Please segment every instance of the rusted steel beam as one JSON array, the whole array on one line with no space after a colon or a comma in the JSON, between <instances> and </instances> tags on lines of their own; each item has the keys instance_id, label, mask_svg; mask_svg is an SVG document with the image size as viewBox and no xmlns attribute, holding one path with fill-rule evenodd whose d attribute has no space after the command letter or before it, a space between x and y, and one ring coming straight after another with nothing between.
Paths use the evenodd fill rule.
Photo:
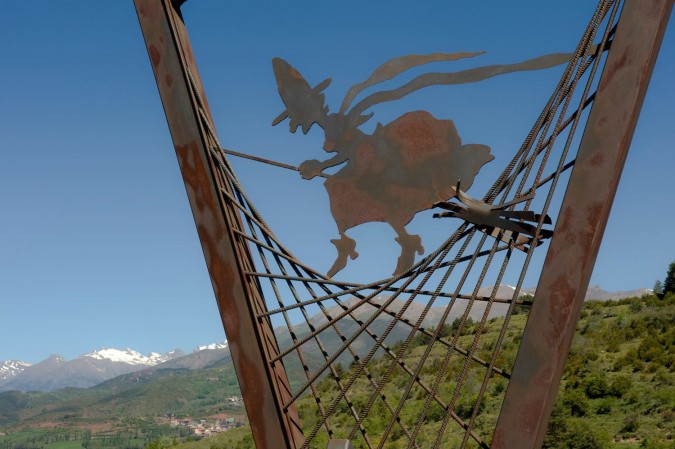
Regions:
<instances>
[{"instance_id":1,"label":"rusted steel beam","mask_svg":"<svg viewBox=\"0 0 675 449\"><path fill-rule=\"evenodd\" d=\"M592 271L648 84L673 5L673 0L626 0L613 43L601 77L595 102L589 116L573 171L542 272L531 311L492 441L492 449L533 449L541 446Z\"/></svg>"},{"instance_id":2,"label":"rusted steel beam","mask_svg":"<svg viewBox=\"0 0 675 449\"><path fill-rule=\"evenodd\" d=\"M282 363L271 365L267 362L279 353L269 319L257 319L256 315L265 310L264 302L256 284L247 282L245 272L253 269L253 263L246 244L237 241L233 229L241 229L241 217L221 192L221 188L233 196L230 184L219 171L218 163L210 156L207 132L199 115L200 104L192 87L196 88L202 101L206 101L185 26L178 8L184 1L156 0L134 0L137 12L167 119L224 327L257 448L295 449L302 445L303 439L300 423L294 406L284 411L282 405L291 396L287 378ZM204 111L210 120L208 105L203 104Z\"/></svg>"}]
</instances>

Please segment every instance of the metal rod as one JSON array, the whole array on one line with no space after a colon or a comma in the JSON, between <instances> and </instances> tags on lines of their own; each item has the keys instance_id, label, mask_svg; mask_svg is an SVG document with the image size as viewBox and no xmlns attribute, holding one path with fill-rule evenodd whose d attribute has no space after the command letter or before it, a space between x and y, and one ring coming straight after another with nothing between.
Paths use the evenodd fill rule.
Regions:
<instances>
[{"instance_id":1,"label":"metal rod","mask_svg":"<svg viewBox=\"0 0 675 449\"><path fill-rule=\"evenodd\" d=\"M244 153L242 153L227 149L221 147L220 149L223 153L237 157L242 158L248 159L254 161L263 163L282 168L299 172L300 171L299 167L284 163L275 161L268 159ZM330 177L331 175L323 173L316 174L321 177L326 178Z\"/></svg>"}]
</instances>

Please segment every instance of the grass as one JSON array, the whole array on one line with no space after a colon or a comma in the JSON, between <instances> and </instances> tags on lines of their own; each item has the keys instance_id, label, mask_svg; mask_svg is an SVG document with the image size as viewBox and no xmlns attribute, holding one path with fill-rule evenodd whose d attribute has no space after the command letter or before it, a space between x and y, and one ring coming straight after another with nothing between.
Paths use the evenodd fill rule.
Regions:
<instances>
[{"instance_id":1,"label":"grass","mask_svg":"<svg viewBox=\"0 0 675 449\"><path fill-rule=\"evenodd\" d=\"M44 445L45 449L83 449L82 442L84 441L80 440L74 440L72 441L67 441L51 443Z\"/></svg>"}]
</instances>

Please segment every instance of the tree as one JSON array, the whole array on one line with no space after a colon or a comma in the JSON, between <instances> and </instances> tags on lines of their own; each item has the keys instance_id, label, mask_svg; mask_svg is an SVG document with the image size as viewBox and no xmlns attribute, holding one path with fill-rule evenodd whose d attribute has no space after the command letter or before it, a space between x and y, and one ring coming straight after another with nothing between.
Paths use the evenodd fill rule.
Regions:
<instances>
[{"instance_id":1,"label":"tree","mask_svg":"<svg viewBox=\"0 0 675 449\"><path fill-rule=\"evenodd\" d=\"M603 371L597 371L587 376L584 382L585 386L584 390L587 397L592 398L600 398L605 396L610 392L610 387L605 374Z\"/></svg>"},{"instance_id":2,"label":"tree","mask_svg":"<svg viewBox=\"0 0 675 449\"><path fill-rule=\"evenodd\" d=\"M89 430L85 430L82 439L82 446L86 449L87 449L91 441L91 431Z\"/></svg>"},{"instance_id":3,"label":"tree","mask_svg":"<svg viewBox=\"0 0 675 449\"><path fill-rule=\"evenodd\" d=\"M675 261L670 263L666 278L665 279L663 285L663 293L666 294L671 293L675 293Z\"/></svg>"},{"instance_id":4,"label":"tree","mask_svg":"<svg viewBox=\"0 0 675 449\"><path fill-rule=\"evenodd\" d=\"M566 434L566 439L565 443L562 447L569 449L604 449L606 446L605 442L606 438L596 433L596 431L588 424L584 422L573 422Z\"/></svg>"},{"instance_id":5,"label":"tree","mask_svg":"<svg viewBox=\"0 0 675 449\"><path fill-rule=\"evenodd\" d=\"M587 399L585 395L581 391L576 389L571 389L573 390L566 391L563 397L563 404L569 411L572 416L581 417L586 416L589 409L589 404Z\"/></svg>"},{"instance_id":6,"label":"tree","mask_svg":"<svg viewBox=\"0 0 675 449\"><path fill-rule=\"evenodd\" d=\"M653 287L653 293L658 296L662 294L663 292L663 285L660 280L656 280L656 281Z\"/></svg>"}]
</instances>

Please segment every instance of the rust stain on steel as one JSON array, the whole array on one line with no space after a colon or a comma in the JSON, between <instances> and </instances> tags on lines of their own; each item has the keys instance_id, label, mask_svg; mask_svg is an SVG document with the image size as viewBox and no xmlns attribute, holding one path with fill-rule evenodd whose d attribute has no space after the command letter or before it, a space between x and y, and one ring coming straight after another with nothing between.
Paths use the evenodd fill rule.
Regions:
<instances>
[{"instance_id":1,"label":"rust stain on steel","mask_svg":"<svg viewBox=\"0 0 675 449\"><path fill-rule=\"evenodd\" d=\"M281 405L288 395L288 382L281 363L271 368L266 361L278 351L275 341L266 339L263 335L271 333L269 320L258 322L252 309L264 307L260 294L246 279L243 273L251 256L246 254L247 247L236 242L230 225L240 225L238 213L230 210L219 189L230 189L217 174L217 167L211 158L206 143L206 134L199 119L197 99L193 96L187 73L191 73L200 96L205 98L185 29L179 14L168 0L135 0L140 22L162 100L177 156L224 326L256 443L261 448L295 449L301 445L303 439L295 407L281 411ZM206 113L210 116L207 104Z\"/></svg>"},{"instance_id":2,"label":"rust stain on steel","mask_svg":"<svg viewBox=\"0 0 675 449\"><path fill-rule=\"evenodd\" d=\"M595 102L589 116L559 218L536 292L535 298L492 440L492 449L532 449L540 447L555 398L584 297L630 143L660 45L673 5L673 0L626 0L600 82Z\"/></svg>"},{"instance_id":3,"label":"rust stain on steel","mask_svg":"<svg viewBox=\"0 0 675 449\"><path fill-rule=\"evenodd\" d=\"M158 67L161 60L161 57L159 52L155 46L151 45L149 48L149 53L152 64L154 67Z\"/></svg>"}]
</instances>

